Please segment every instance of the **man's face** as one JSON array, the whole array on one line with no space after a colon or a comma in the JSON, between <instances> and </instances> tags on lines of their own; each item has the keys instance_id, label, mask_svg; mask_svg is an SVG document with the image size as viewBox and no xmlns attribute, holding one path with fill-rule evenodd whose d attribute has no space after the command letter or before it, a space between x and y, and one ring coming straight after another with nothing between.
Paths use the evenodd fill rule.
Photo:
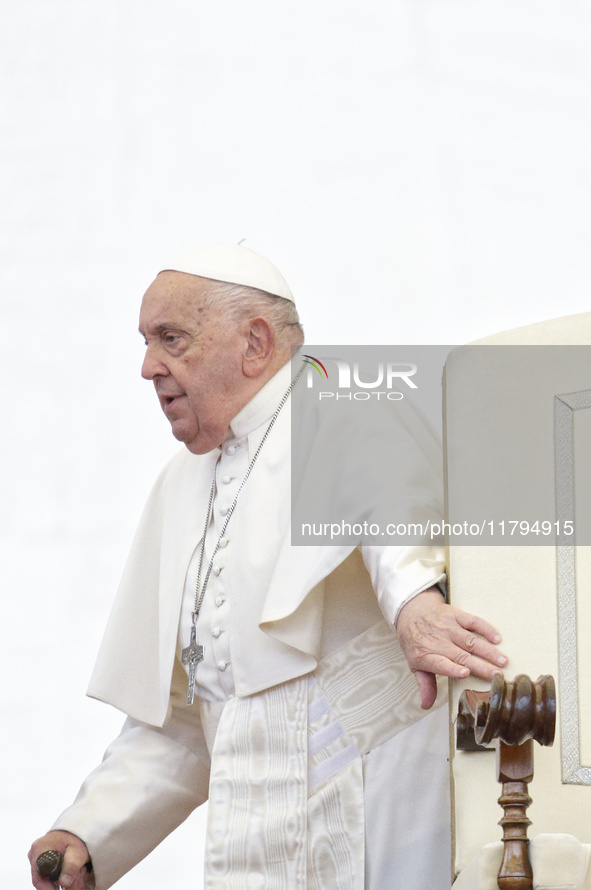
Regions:
<instances>
[{"instance_id":1,"label":"man's face","mask_svg":"<svg viewBox=\"0 0 591 890\"><path fill-rule=\"evenodd\" d=\"M153 381L163 411L171 424L173 435L195 454L205 453L220 445L227 436L231 420L248 401L249 396L245 394L247 381L242 372L242 361L247 342L242 325L226 318L214 308L205 308L208 280L180 272L161 272L147 290L142 301L139 327L147 347L142 369L142 376Z\"/></svg>"}]
</instances>

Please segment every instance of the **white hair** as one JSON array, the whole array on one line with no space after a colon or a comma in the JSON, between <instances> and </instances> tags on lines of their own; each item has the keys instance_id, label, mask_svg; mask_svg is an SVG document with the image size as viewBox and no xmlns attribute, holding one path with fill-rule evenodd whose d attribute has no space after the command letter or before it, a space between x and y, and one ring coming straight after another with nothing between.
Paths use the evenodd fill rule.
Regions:
<instances>
[{"instance_id":1,"label":"white hair","mask_svg":"<svg viewBox=\"0 0 591 890\"><path fill-rule=\"evenodd\" d=\"M283 340L290 344L298 345L303 343L304 335L295 304L289 300L252 287L211 280L208 284L205 308L224 313L229 320L240 321L249 317L261 316L269 322L278 340Z\"/></svg>"}]
</instances>

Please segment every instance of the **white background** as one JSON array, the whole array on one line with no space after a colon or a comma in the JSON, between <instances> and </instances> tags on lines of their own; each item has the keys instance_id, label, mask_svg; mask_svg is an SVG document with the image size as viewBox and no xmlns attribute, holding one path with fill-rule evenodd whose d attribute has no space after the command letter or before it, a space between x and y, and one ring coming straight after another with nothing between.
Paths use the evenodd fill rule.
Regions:
<instances>
[{"instance_id":1,"label":"white background","mask_svg":"<svg viewBox=\"0 0 591 890\"><path fill-rule=\"evenodd\" d=\"M83 695L138 514L156 472L176 448L148 384L138 378L142 349L136 326L140 296L166 258L205 240L240 240L272 259L284 272L296 296L310 343L457 343L530 322L587 310L591 270L589 255L591 183L589 3L533 0L323 0L282 3L265 0L24 0L7 6L2 24L1 261L3 406L2 563L3 578L2 884L14 889L28 886L26 850L69 801L120 725L120 716ZM200 885L202 817L198 814L117 886L127 890Z\"/></svg>"}]
</instances>

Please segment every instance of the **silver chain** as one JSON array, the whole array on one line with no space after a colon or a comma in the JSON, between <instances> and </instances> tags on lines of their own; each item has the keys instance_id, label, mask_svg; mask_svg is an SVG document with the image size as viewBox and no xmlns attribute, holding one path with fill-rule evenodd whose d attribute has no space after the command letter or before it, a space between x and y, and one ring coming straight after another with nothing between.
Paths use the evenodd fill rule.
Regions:
<instances>
[{"instance_id":1,"label":"silver chain","mask_svg":"<svg viewBox=\"0 0 591 890\"><path fill-rule=\"evenodd\" d=\"M284 406L295 384L304 370L302 366L289 385L271 419L264 435L248 467L226 516L225 520L209 562L203 585L201 587L201 576L204 558L205 540L211 517L212 506L215 493L217 465L215 467L208 505L204 530L201 542L199 562L196 584L194 607L192 613L192 624L195 626L203 600L213 566L213 562L225 533L227 527L235 508L240 493L246 482L279 414Z\"/></svg>"}]
</instances>

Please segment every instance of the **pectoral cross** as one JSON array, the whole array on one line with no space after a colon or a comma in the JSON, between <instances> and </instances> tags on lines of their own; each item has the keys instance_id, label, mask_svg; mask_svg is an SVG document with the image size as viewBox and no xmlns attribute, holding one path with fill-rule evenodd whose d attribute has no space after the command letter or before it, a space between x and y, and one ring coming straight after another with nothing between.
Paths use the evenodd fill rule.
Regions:
<instances>
[{"instance_id":1,"label":"pectoral cross","mask_svg":"<svg viewBox=\"0 0 591 890\"><path fill-rule=\"evenodd\" d=\"M182 650L182 663L189 666L189 677L187 695L187 704L193 704L194 700L196 676L196 671L197 665L204 659L204 647L196 642L196 627L192 622L190 642L189 646Z\"/></svg>"}]
</instances>

